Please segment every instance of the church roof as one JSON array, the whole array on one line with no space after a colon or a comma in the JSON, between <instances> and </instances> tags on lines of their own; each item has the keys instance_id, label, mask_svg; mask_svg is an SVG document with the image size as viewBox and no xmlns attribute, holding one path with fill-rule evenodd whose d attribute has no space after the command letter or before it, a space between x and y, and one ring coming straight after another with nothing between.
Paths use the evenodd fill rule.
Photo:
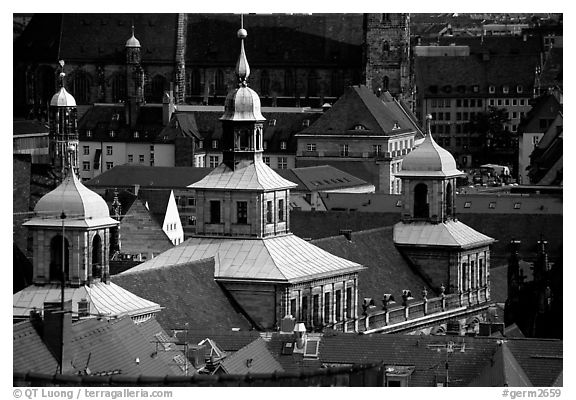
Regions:
<instances>
[{"instance_id":1,"label":"church roof","mask_svg":"<svg viewBox=\"0 0 576 400\"><path fill-rule=\"evenodd\" d=\"M61 87L59 91L53 95L52 100L51 98L50 106L65 107L75 107L76 103L75 98L69 93L68 93L64 87Z\"/></svg>"},{"instance_id":2,"label":"church roof","mask_svg":"<svg viewBox=\"0 0 576 400\"><path fill-rule=\"evenodd\" d=\"M108 206L102 197L84 186L73 173L71 173L66 176L61 184L55 189L45 195L39 200L34 209L36 216L24 224L26 226L62 226L61 212L65 212L67 218L63 220L66 227L82 227L87 228L91 227L116 225L119 223L110 217Z\"/></svg>"},{"instance_id":3,"label":"church roof","mask_svg":"<svg viewBox=\"0 0 576 400\"><path fill-rule=\"evenodd\" d=\"M452 177L465 175L457 169L455 159L450 153L435 142L430 132L428 132L423 141L418 147L407 155L402 162L401 171L395 175L399 177L410 177L414 176L421 177Z\"/></svg>"},{"instance_id":4,"label":"church roof","mask_svg":"<svg viewBox=\"0 0 576 400\"><path fill-rule=\"evenodd\" d=\"M467 248L484 245L488 245L494 242L495 240L471 228L459 221L449 221L442 223L432 224L427 221L406 223L400 222L395 225L393 233L394 241L397 245L422 246L441 246Z\"/></svg>"},{"instance_id":5,"label":"church roof","mask_svg":"<svg viewBox=\"0 0 576 400\"><path fill-rule=\"evenodd\" d=\"M315 122L296 136L313 136L317 135L330 136L390 136L415 132L419 132L419 128L410 117L397 102L385 93L379 98L365 86L349 86L340 98ZM359 125L363 129L355 129Z\"/></svg>"},{"instance_id":6,"label":"church roof","mask_svg":"<svg viewBox=\"0 0 576 400\"><path fill-rule=\"evenodd\" d=\"M90 314L100 314L107 317L117 317L127 315L132 317L160 311L160 305L140 297L113 283L94 282L89 286L65 287L65 300L72 300L72 313L78 313L78 302L85 298L90 304ZM28 318L33 309L43 309L44 302L53 302L60 301L61 289L60 284L48 284L43 286L31 285L13 295L13 317Z\"/></svg>"},{"instance_id":7,"label":"church roof","mask_svg":"<svg viewBox=\"0 0 576 400\"><path fill-rule=\"evenodd\" d=\"M201 237L194 237L148 261L120 274L122 276L156 268L162 268L210 258L215 258L215 279L244 279L288 282L293 283L353 272L363 269L361 265L333 255L292 234L288 234L260 239L241 239Z\"/></svg>"},{"instance_id":8,"label":"church roof","mask_svg":"<svg viewBox=\"0 0 576 400\"><path fill-rule=\"evenodd\" d=\"M283 178L272 169L262 162L243 161L233 169L223 163L221 164L201 180L188 186L193 189L210 189L233 190L276 190L292 188L296 187L296 184Z\"/></svg>"}]
</instances>

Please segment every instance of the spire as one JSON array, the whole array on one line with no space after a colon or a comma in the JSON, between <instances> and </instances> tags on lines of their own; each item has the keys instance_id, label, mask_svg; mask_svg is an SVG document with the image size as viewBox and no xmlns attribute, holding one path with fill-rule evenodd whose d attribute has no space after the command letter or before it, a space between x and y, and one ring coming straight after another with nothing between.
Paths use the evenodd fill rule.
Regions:
<instances>
[{"instance_id":1,"label":"spire","mask_svg":"<svg viewBox=\"0 0 576 400\"><path fill-rule=\"evenodd\" d=\"M248 86L246 81L250 74L250 68L246 56L244 48L244 40L247 36L247 31L243 27L243 15L241 15L241 28L237 31L237 35L241 42L241 46L239 58L237 62L235 72L240 86Z\"/></svg>"},{"instance_id":2,"label":"spire","mask_svg":"<svg viewBox=\"0 0 576 400\"><path fill-rule=\"evenodd\" d=\"M64 60L59 60L60 70L58 82L59 83L59 87L62 88L65 86L65 77L66 75L64 71L64 67L65 63Z\"/></svg>"}]
</instances>

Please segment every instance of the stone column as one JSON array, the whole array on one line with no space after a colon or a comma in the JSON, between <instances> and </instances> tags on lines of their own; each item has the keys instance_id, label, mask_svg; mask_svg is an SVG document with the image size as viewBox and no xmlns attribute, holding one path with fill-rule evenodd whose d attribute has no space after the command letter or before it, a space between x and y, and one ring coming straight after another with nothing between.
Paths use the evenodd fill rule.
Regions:
<instances>
[{"instance_id":1,"label":"stone column","mask_svg":"<svg viewBox=\"0 0 576 400\"><path fill-rule=\"evenodd\" d=\"M325 322L324 319L324 285L320 285L319 308L319 319L321 327Z\"/></svg>"}]
</instances>

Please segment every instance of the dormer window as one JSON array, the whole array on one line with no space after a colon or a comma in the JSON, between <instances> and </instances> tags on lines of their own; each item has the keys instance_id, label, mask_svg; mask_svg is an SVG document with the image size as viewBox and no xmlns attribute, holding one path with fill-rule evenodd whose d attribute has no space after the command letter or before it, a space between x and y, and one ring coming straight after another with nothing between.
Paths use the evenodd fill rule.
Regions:
<instances>
[{"instance_id":1,"label":"dormer window","mask_svg":"<svg viewBox=\"0 0 576 400\"><path fill-rule=\"evenodd\" d=\"M496 91L496 90L495 86L491 85L489 87L489 92L490 94L494 94Z\"/></svg>"},{"instance_id":2,"label":"dormer window","mask_svg":"<svg viewBox=\"0 0 576 400\"><path fill-rule=\"evenodd\" d=\"M134 131L134 138L139 138L139 132L138 131Z\"/></svg>"},{"instance_id":3,"label":"dormer window","mask_svg":"<svg viewBox=\"0 0 576 400\"><path fill-rule=\"evenodd\" d=\"M308 119L306 119L302 121L302 126L305 127L309 127L310 123L310 120Z\"/></svg>"},{"instance_id":4,"label":"dormer window","mask_svg":"<svg viewBox=\"0 0 576 400\"><path fill-rule=\"evenodd\" d=\"M360 124L358 124L354 126L354 130L358 131L359 130L366 130L366 127Z\"/></svg>"},{"instance_id":5,"label":"dormer window","mask_svg":"<svg viewBox=\"0 0 576 400\"><path fill-rule=\"evenodd\" d=\"M517 85L516 89L517 93L523 93L523 86L521 85Z\"/></svg>"},{"instance_id":6,"label":"dormer window","mask_svg":"<svg viewBox=\"0 0 576 400\"><path fill-rule=\"evenodd\" d=\"M281 150L286 150L287 146L287 145L286 141L282 141L281 140L280 145Z\"/></svg>"},{"instance_id":7,"label":"dormer window","mask_svg":"<svg viewBox=\"0 0 576 400\"><path fill-rule=\"evenodd\" d=\"M109 132L109 136L110 138L114 138L116 135L116 134L114 130L110 130Z\"/></svg>"},{"instance_id":8,"label":"dormer window","mask_svg":"<svg viewBox=\"0 0 576 400\"><path fill-rule=\"evenodd\" d=\"M398 121L395 121L394 125L392 129L395 130L401 129L400 124L399 126Z\"/></svg>"},{"instance_id":9,"label":"dormer window","mask_svg":"<svg viewBox=\"0 0 576 400\"><path fill-rule=\"evenodd\" d=\"M116 113L112 115L112 121L118 121L119 119L119 115L120 114Z\"/></svg>"},{"instance_id":10,"label":"dormer window","mask_svg":"<svg viewBox=\"0 0 576 400\"><path fill-rule=\"evenodd\" d=\"M401 365L403 366L395 365L387 365L385 369L385 386L390 387L405 387L409 385L410 377L415 369L415 366L409 366Z\"/></svg>"},{"instance_id":11,"label":"dormer window","mask_svg":"<svg viewBox=\"0 0 576 400\"><path fill-rule=\"evenodd\" d=\"M270 119L269 122L269 126L276 126L276 119Z\"/></svg>"},{"instance_id":12,"label":"dormer window","mask_svg":"<svg viewBox=\"0 0 576 400\"><path fill-rule=\"evenodd\" d=\"M479 91L479 85L473 85L472 89L474 93L478 93Z\"/></svg>"},{"instance_id":13,"label":"dormer window","mask_svg":"<svg viewBox=\"0 0 576 400\"><path fill-rule=\"evenodd\" d=\"M86 137L90 138L91 136L92 138L92 132L91 130L87 130L86 133Z\"/></svg>"},{"instance_id":14,"label":"dormer window","mask_svg":"<svg viewBox=\"0 0 576 400\"><path fill-rule=\"evenodd\" d=\"M502 90L504 94L508 94L509 92L509 87L508 85L504 85L502 89Z\"/></svg>"},{"instance_id":15,"label":"dormer window","mask_svg":"<svg viewBox=\"0 0 576 400\"><path fill-rule=\"evenodd\" d=\"M201 139L198 143L198 147L199 149L203 149L204 147L204 141L202 140Z\"/></svg>"},{"instance_id":16,"label":"dormer window","mask_svg":"<svg viewBox=\"0 0 576 400\"><path fill-rule=\"evenodd\" d=\"M212 140L212 147L213 149L217 149L218 147L218 140Z\"/></svg>"}]
</instances>

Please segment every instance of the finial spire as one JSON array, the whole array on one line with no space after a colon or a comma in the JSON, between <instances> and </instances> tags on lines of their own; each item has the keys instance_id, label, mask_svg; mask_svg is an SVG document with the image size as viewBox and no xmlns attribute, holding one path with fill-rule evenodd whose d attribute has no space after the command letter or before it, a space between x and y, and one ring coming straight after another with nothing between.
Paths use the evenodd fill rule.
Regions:
<instances>
[{"instance_id":1,"label":"finial spire","mask_svg":"<svg viewBox=\"0 0 576 400\"><path fill-rule=\"evenodd\" d=\"M241 46L239 58L237 62L235 71L239 82L239 85L244 86L248 86L246 81L250 74L250 68L246 56L244 48L244 40L247 36L247 31L243 27L243 16L241 13L241 28L237 31L237 35L240 40L241 38Z\"/></svg>"},{"instance_id":2,"label":"finial spire","mask_svg":"<svg viewBox=\"0 0 576 400\"><path fill-rule=\"evenodd\" d=\"M64 67L65 63L64 60L59 60L60 69L59 78L59 86L64 88L65 78L66 75L64 71Z\"/></svg>"},{"instance_id":3,"label":"finial spire","mask_svg":"<svg viewBox=\"0 0 576 400\"><path fill-rule=\"evenodd\" d=\"M430 136L431 138L431 122L433 118L431 114L427 114L426 117L426 136Z\"/></svg>"}]
</instances>

